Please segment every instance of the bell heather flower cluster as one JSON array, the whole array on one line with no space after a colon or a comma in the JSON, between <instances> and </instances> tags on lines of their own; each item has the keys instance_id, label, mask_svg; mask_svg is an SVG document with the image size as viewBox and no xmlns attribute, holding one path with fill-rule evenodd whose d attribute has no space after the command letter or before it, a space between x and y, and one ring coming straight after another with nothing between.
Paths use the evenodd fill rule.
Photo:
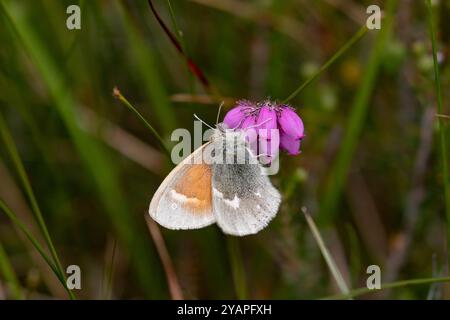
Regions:
<instances>
[{"instance_id":1,"label":"bell heather flower cluster","mask_svg":"<svg viewBox=\"0 0 450 320\"><path fill-rule=\"evenodd\" d=\"M269 160L276 155L279 149L286 151L290 155L298 155L300 152L300 147L301 141L304 136L304 126L302 120L296 113L295 109L285 104L278 104L268 100L256 103L246 100L240 100L233 109L232 109L225 115L224 122L230 129L240 129L245 131L252 130L256 130L258 145L250 144L251 147L256 154L269 156ZM272 134L277 131L279 134Z\"/></svg>"}]
</instances>

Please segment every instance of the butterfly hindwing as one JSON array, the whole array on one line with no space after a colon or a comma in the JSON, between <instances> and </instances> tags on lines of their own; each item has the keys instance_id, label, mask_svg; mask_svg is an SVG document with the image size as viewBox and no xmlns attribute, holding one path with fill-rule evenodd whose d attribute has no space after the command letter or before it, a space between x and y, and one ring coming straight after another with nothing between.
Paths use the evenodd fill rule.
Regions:
<instances>
[{"instance_id":1,"label":"butterfly hindwing","mask_svg":"<svg viewBox=\"0 0 450 320\"><path fill-rule=\"evenodd\" d=\"M248 160L253 156L244 145L238 145L235 149L245 153L245 164L212 164L212 188L213 210L216 217L217 223L225 233L233 235L242 236L256 233L265 227L275 216L277 212L281 201L281 197L277 189L273 187L267 175L263 175L260 164L256 161L252 162Z\"/></svg>"}]
</instances>

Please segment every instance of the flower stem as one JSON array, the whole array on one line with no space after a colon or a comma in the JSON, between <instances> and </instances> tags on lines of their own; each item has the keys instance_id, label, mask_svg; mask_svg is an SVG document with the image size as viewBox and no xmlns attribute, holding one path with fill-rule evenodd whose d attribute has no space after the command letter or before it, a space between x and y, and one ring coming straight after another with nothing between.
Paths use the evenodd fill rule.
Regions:
<instances>
[{"instance_id":1,"label":"flower stem","mask_svg":"<svg viewBox=\"0 0 450 320\"><path fill-rule=\"evenodd\" d=\"M313 75L304 82L292 93L286 98L281 103L286 103L293 99L296 96L311 83L323 72L342 56L342 55L364 36L368 30L365 24L359 30L354 36L335 53L326 63L322 65L320 69Z\"/></svg>"},{"instance_id":2,"label":"flower stem","mask_svg":"<svg viewBox=\"0 0 450 320\"><path fill-rule=\"evenodd\" d=\"M379 72L383 53L393 27L393 16L398 0L389 0L386 4L386 12L383 24L374 42L369 55L365 64L364 75L361 80L361 84L356 93L353 100L350 112L346 120L345 129L342 140L339 147L339 151L332 166L327 183L324 190L320 206L320 211L317 221L319 225L330 222L338 211L337 206L339 203L343 189L347 181L348 173L352 165L354 154L357 148L370 106L370 99L372 95Z\"/></svg>"}]
</instances>

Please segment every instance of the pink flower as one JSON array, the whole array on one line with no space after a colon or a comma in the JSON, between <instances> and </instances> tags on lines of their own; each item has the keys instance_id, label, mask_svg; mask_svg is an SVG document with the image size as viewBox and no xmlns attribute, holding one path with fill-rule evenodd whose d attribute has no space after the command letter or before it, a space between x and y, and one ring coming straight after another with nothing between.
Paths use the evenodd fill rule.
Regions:
<instances>
[{"instance_id":1,"label":"pink flower","mask_svg":"<svg viewBox=\"0 0 450 320\"><path fill-rule=\"evenodd\" d=\"M254 110L256 106L251 102L246 100L239 100L241 101L237 101L237 105L226 114L223 122L231 129L240 128L245 118Z\"/></svg>"},{"instance_id":2,"label":"pink flower","mask_svg":"<svg viewBox=\"0 0 450 320\"><path fill-rule=\"evenodd\" d=\"M235 128L239 126L244 117L244 114L242 110L242 107L238 106L230 110L226 115L223 122L229 127L227 128Z\"/></svg>"},{"instance_id":3,"label":"pink flower","mask_svg":"<svg viewBox=\"0 0 450 320\"><path fill-rule=\"evenodd\" d=\"M271 129L277 129L277 113L275 108L269 103L265 103L265 105L260 108L258 117L256 122L259 133L261 137L270 140L271 138Z\"/></svg>"},{"instance_id":4,"label":"pink flower","mask_svg":"<svg viewBox=\"0 0 450 320\"><path fill-rule=\"evenodd\" d=\"M257 139L260 143L251 143L250 147L255 154L265 155L269 162L278 153L278 149L284 150L290 155L296 155L300 154L300 149L301 141L304 136L304 127L303 122L294 109L286 104L278 104L267 100L262 102L256 103L246 100L242 100L237 102L236 106L225 115L224 122L230 129L252 130L256 131ZM272 130L279 130L275 140L272 142L274 135Z\"/></svg>"},{"instance_id":5,"label":"pink flower","mask_svg":"<svg viewBox=\"0 0 450 320\"><path fill-rule=\"evenodd\" d=\"M300 154L300 149L301 139L297 139L293 138L289 135L288 136L285 132L281 132L280 141L280 148L285 151L290 155L296 155Z\"/></svg>"},{"instance_id":6,"label":"pink flower","mask_svg":"<svg viewBox=\"0 0 450 320\"><path fill-rule=\"evenodd\" d=\"M280 137L281 139L278 129L277 131L271 133L271 139L259 139L258 148L260 156L261 154L261 159L263 163L271 163L271 162L277 155L279 151L280 147Z\"/></svg>"},{"instance_id":7,"label":"pink flower","mask_svg":"<svg viewBox=\"0 0 450 320\"><path fill-rule=\"evenodd\" d=\"M257 154L257 143L258 139L256 130L255 126L256 122L256 116L250 115L243 119L243 120L239 128L245 131L246 133L246 139L247 141L250 145L250 147L255 154Z\"/></svg>"},{"instance_id":8,"label":"pink flower","mask_svg":"<svg viewBox=\"0 0 450 320\"><path fill-rule=\"evenodd\" d=\"M303 123L301 119L297 114L294 109L293 109L288 106L283 106L281 110L280 114L278 118L278 123L285 134L295 139L302 139L304 135L304 127Z\"/></svg>"}]
</instances>

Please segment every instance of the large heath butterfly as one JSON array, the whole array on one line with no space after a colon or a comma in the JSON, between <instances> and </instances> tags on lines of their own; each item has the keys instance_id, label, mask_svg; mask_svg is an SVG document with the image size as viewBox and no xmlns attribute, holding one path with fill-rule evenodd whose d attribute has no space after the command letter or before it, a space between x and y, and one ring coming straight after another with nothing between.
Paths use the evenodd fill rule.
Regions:
<instances>
[{"instance_id":1,"label":"large heath butterfly","mask_svg":"<svg viewBox=\"0 0 450 320\"><path fill-rule=\"evenodd\" d=\"M175 167L158 188L151 201L149 208L149 213L152 218L164 227L171 229L197 229L216 223L227 234L238 236L243 236L256 233L266 227L276 214L280 205L281 197L277 189L272 186L268 176L264 174L261 165L249 147L249 143L245 131L229 129L223 124L218 124L209 141L200 147Z\"/></svg>"}]
</instances>

